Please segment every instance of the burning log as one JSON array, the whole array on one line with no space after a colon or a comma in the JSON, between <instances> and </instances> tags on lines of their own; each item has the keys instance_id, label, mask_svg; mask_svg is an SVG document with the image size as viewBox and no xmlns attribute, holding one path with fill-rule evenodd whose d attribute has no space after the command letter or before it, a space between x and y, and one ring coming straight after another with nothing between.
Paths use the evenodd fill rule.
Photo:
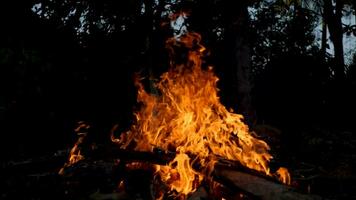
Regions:
<instances>
[{"instance_id":1,"label":"burning log","mask_svg":"<svg viewBox=\"0 0 356 200\"><path fill-rule=\"evenodd\" d=\"M53 174L39 174L40 172L47 171L43 168L48 168L50 163L55 168L59 168L66 156L65 150L54 155L42 157L38 159L30 160L8 164L2 167L4 171L21 171L26 174L30 174L29 177L35 176L46 176L40 179L43 182L48 182L53 185L50 181L54 179L59 182L54 184L58 187L64 187L61 191L67 190L66 187L70 188L68 195L82 195L86 191L95 191L95 187L105 187L110 188L112 184L119 183L123 176L128 175L130 170L134 170L131 174L138 174L134 177L143 175L150 176L148 170L137 173L137 169L130 169L127 164L134 163L142 163L145 165L166 165L174 159L175 153L166 153L157 149L153 152L145 152L131 151L120 149L112 145L111 153L103 152L98 157L105 160L87 159L81 160L71 166L67 166L64 170L63 179ZM321 199L315 196L303 194L299 193L292 188L285 185L279 184L276 180L261 173L248 168L235 161L226 160L221 158L217 162L212 173L212 182L219 183L233 193L238 191L254 200L254 198L267 200L274 199L295 199L308 200ZM33 182L31 178L26 178L29 182ZM79 190L77 185L83 182ZM120 160L119 164L115 163L115 160ZM138 182L142 182L142 178L140 178ZM193 192L192 196L197 195ZM116 175L120 173L121 177ZM67 187L64 183L69 184Z\"/></svg>"},{"instance_id":2,"label":"burning log","mask_svg":"<svg viewBox=\"0 0 356 200\"><path fill-rule=\"evenodd\" d=\"M219 183L226 187L231 191L239 191L244 194L253 199L270 200L280 200L284 199L295 200L318 200L322 198L316 195L304 194L299 192L294 188L280 183L275 179L273 177L267 176L261 173L246 167L237 161L233 161L224 159L219 159L215 165L211 181ZM133 152L131 159L138 163L137 158L149 158L140 161L145 163L149 162L157 164L163 162L162 157L157 160L151 158L157 158L161 157L156 153L142 152ZM164 160L164 163L169 163L175 157L173 153L165 155L161 152L159 153L169 160Z\"/></svg>"},{"instance_id":3,"label":"burning log","mask_svg":"<svg viewBox=\"0 0 356 200\"><path fill-rule=\"evenodd\" d=\"M253 199L272 200L286 199L297 200L317 200L322 198L317 196L304 194L297 192L295 188L278 183L278 181L272 177L268 176L244 166L238 162L224 159L219 159L215 165L211 180L205 180L207 181L219 183L225 187L230 191L238 191L245 195ZM113 161L103 162L98 166L97 162L93 162L84 160L80 161L76 164L64 170L64 175L72 176L73 172L80 170L83 166L87 170L93 168L105 168L106 174L108 175L112 174L112 175L116 174L115 170L119 170L121 174L126 174L132 170L146 170L146 173L151 172L152 174L152 167L148 166L159 165L166 165L174 159L175 155L174 153L167 153L157 150L153 152L145 152L131 151L114 148L110 158L113 159L120 160L119 164L115 166ZM116 181L120 181L118 176Z\"/></svg>"}]
</instances>

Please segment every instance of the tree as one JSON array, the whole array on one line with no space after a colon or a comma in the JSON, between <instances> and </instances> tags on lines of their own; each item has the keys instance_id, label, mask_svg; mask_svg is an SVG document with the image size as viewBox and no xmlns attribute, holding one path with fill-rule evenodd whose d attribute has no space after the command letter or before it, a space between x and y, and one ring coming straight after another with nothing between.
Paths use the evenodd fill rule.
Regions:
<instances>
[{"instance_id":1,"label":"tree","mask_svg":"<svg viewBox=\"0 0 356 200\"><path fill-rule=\"evenodd\" d=\"M63 96L61 95L71 81L71 73L64 73L69 67L75 72L77 60L76 44L72 35L65 30L59 29L54 25L45 20L40 19L31 10L34 1L18 1L4 1L0 9L0 23L2 30L0 37L0 109L0 130L3 134L3 138L1 144L1 150L4 154L4 158L23 154L27 154L43 152L42 148L51 147L57 147L68 136L59 134L66 128L58 125L73 116L63 117L68 108L64 100L59 101L59 97L63 97L68 100L71 95ZM51 143L47 141L50 136L48 135L49 129L52 134L56 136L56 142ZM11 148L15 151L6 151ZM58 105L53 107L49 105Z\"/></svg>"},{"instance_id":2,"label":"tree","mask_svg":"<svg viewBox=\"0 0 356 200\"><path fill-rule=\"evenodd\" d=\"M334 46L334 57L335 63L334 61L335 69L334 67L335 78L336 80L341 81L345 79L345 66L344 62L343 39L343 31L341 19L342 17L342 11L344 4L341 0L336 0L335 2L335 6L333 6L333 1L331 0L324 0L324 11L325 19L329 29L331 41L333 42Z\"/></svg>"},{"instance_id":3,"label":"tree","mask_svg":"<svg viewBox=\"0 0 356 200\"><path fill-rule=\"evenodd\" d=\"M331 12L325 0L311 1L306 0L250 1L239 1L238 5L226 0L193 0L177 1L163 0L155 1L151 0L135 1L80 1L38 0L37 8L33 8L39 16L52 22L61 29L71 30L77 41L82 46L83 57L91 67L91 76L112 77L100 82L100 88L110 88L105 90L110 91L116 88L113 74L120 73L120 81L125 76L134 72L141 71L145 77L150 77L146 84L152 86L155 78L168 68L167 55L164 49L164 41L174 33L169 22L180 14L184 13L188 16L184 22L190 31L195 31L202 34L203 42L212 53L206 56L210 64L214 65L220 79L221 94L223 102L244 115L251 125L254 120L254 110L252 104L251 91L254 87L251 76L260 73L264 73L266 67L273 67L270 63L285 62L289 60L303 59L307 60L316 55L321 55L325 57L327 45L327 28L329 28L335 48L335 60L333 71L337 80L342 80L344 75L343 69L342 34L339 24L342 15ZM312 68L296 68L295 70L306 79L308 73L322 84L330 77L328 61L317 66L326 68L319 71ZM314 39L315 20L324 15L322 49L317 49ZM112 66L106 68L107 73L95 66ZM337 5L340 12L342 5L347 1L343 1ZM294 74L287 74L296 79L290 79L300 82ZM121 69L113 70L115 65L120 65ZM125 84L132 80L125 77ZM99 94L104 89L97 89ZM335 4L331 4L333 10ZM319 63L313 59L313 63Z\"/></svg>"},{"instance_id":4,"label":"tree","mask_svg":"<svg viewBox=\"0 0 356 200\"><path fill-rule=\"evenodd\" d=\"M250 40L248 35L250 26L249 14L248 9L248 5L245 1L238 7L241 9L235 10L231 10L235 7L226 2L227 12L231 15L227 27L227 34L225 40L228 41L234 41L233 46L232 52L234 52L233 65L237 85L236 92L239 107L238 111L243 114L246 118L247 123L252 124L256 120L255 112L252 106L251 91L252 87L251 78L251 52L250 47L251 45Z\"/></svg>"},{"instance_id":5,"label":"tree","mask_svg":"<svg viewBox=\"0 0 356 200\"><path fill-rule=\"evenodd\" d=\"M326 57L327 39L327 28L330 34L330 38L333 44L334 55L333 64L333 71L335 79L339 82L345 79L345 66L343 44L343 34L352 32L351 26L343 27L342 20L345 5L347 5L355 8L355 1L345 0L316 0L318 1L302 0L288 1L282 0L280 4L289 6L292 3L296 4L301 5L301 7L315 13L317 17L321 18L322 24L322 29L321 50L320 54L325 58Z\"/></svg>"}]
</instances>

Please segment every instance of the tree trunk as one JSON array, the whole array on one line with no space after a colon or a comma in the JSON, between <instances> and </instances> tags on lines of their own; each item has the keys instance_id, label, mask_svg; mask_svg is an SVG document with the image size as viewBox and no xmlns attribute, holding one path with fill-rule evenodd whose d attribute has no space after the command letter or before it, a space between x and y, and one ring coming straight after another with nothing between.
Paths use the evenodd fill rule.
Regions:
<instances>
[{"instance_id":1,"label":"tree trunk","mask_svg":"<svg viewBox=\"0 0 356 200\"><path fill-rule=\"evenodd\" d=\"M145 29L147 32L145 43L144 53L145 57L145 63L144 69L148 70L144 74L149 77L149 89L151 93L157 94L158 92L154 85L154 81L155 73L154 67L156 63L155 58L155 54L157 50L157 45L158 41L155 41L155 39L154 35L156 34L155 31L157 28L157 22L155 22L155 15L154 4L155 4L153 0L144 0L145 10L145 12L143 18ZM161 1L158 2L161 3Z\"/></svg>"},{"instance_id":2,"label":"tree trunk","mask_svg":"<svg viewBox=\"0 0 356 200\"><path fill-rule=\"evenodd\" d=\"M234 6L229 3L226 3L227 18L226 30L227 28L227 34L225 38L226 42L233 42L233 44L228 44L233 54L231 54L231 65L232 69L229 70L232 74L233 93L232 98L235 98L237 102L237 111L245 117L245 122L250 125L254 124L255 118L255 113L252 107L251 100L251 88L252 88L250 80L251 60L249 38L248 39L249 30L249 19L248 6L246 2L241 2L240 6Z\"/></svg>"},{"instance_id":3,"label":"tree trunk","mask_svg":"<svg viewBox=\"0 0 356 200\"><path fill-rule=\"evenodd\" d=\"M247 36L237 35L235 42L235 52L236 66L237 88L237 92L239 104L238 103L239 108L239 112L244 115L248 124L253 123L254 119L254 112L252 108L251 101L251 87L250 76L251 64L250 49Z\"/></svg>"},{"instance_id":4,"label":"tree trunk","mask_svg":"<svg viewBox=\"0 0 356 200\"><path fill-rule=\"evenodd\" d=\"M336 2L335 9L335 13L334 11L334 7L332 4L332 0L324 0L325 10L325 14L330 34L332 42L333 42L334 46L334 64L335 68L334 69L335 79L339 82L345 79L344 57L343 46L343 35L342 24L341 20L342 14L343 3L338 0Z\"/></svg>"},{"instance_id":5,"label":"tree trunk","mask_svg":"<svg viewBox=\"0 0 356 200\"><path fill-rule=\"evenodd\" d=\"M325 13L323 11L322 16L322 32L321 49L321 58L322 58L324 62L325 60L326 55L327 41L327 25L325 17ZM324 9L325 11L325 8Z\"/></svg>"}]
</instances>

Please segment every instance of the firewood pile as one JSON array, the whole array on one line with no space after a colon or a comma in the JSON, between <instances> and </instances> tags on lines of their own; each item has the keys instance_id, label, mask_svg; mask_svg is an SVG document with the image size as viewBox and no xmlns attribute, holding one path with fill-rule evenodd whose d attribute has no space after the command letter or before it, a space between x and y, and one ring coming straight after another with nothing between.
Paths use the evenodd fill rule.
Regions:
<instances>
[{"instance_id":1,"label":"firewood pile","mask_svg":"<svg viewBox=\"0 0 356 200\"><path fill-rule=\"evenodd\" d=\"M2 183L2 199L155 199L156 193L160 191L160 187L163 187L155 177L150 164L167 164L174 156L158 150L154 152L139 152L122 150L113 145L110 148L99 145L94 149L87 151L86 158L63 168L63 163L67 162L69 151L59 151L54 154L17 162L9 162L2 165L1 175ZM320 199L318 196L299 193L295 188L281 184L272 178L261 174L245 167L236 162L222 159L217 163L212 176L209 180L204 180L203 184L192 194L187 199L194 199L304 199ZM166 194L164 199L171 199L170 195Z\"/></svg>"}]
</instances>

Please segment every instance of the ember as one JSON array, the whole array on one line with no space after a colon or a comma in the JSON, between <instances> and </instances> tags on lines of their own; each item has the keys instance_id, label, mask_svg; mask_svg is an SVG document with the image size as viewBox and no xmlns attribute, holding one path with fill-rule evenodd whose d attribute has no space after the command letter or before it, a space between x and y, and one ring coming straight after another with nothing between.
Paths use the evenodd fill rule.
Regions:
<instances>
[{"instance_id":1,"label":"ember","mask_svg":"<svg viewBox=\"0 0 356 200\"><path fill-rule=\"evenodd\" d=\"M210 177L216 162L220 159L226 159L240 162L244 166L270 176L276 176L286 184L290 184L290 176L286 168L279 169L275 175L271 173L268 164L272 157L268 152L269 148L267 143L253 136L248 127L243 121L243 116L230 111L221 104L219 100L217 84L218 79L214 73L212 67L202 68L202 56L205 49L200 43L202 37L196 33L188 33L180 37L168 39L166 45L171 52L171 67L168 72L162 74L159 82L154 85L159 90L159 94L151 94L146 91L139 78L135 83L138 89L137 101L143 105L135 115L136 121L127 132L122 133L119 139L112 139L123 149L150 152L159 149L167 153L174 152L176 157L167 166L155 165L155 176L168 186L169 190L174 191L181 195L187 195L195 191L202 180ZM177 47L187 49L186 61L176 64L174 51Z\"/></svg>"}]
</instances>

